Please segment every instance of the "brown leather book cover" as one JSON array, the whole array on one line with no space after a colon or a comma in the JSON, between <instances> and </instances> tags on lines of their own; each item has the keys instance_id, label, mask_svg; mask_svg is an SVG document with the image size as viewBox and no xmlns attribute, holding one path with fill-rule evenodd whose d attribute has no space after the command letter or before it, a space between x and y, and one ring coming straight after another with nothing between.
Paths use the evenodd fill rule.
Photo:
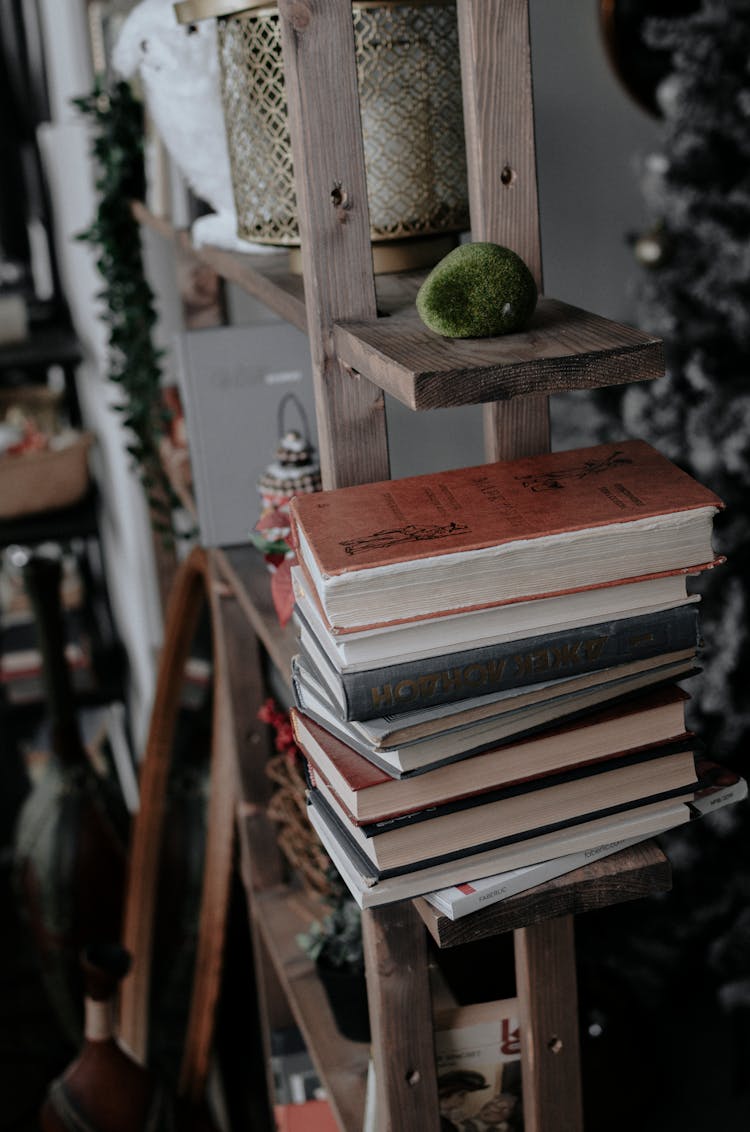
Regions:
<instances>
[{"instance_id":1,"label":"brown leather book cover","mask_svg":"<svg viewBox=\"0 0 750 1132\"><path fill-rule=\"evenodd\" d=\"M413 560L497 546L512 542L708 507L721 508L721 500L644 441L632 440L623 442L362 485L295 497L291 505L294 538L302 534L324 578Z\"/></svg>"}]
</instances>

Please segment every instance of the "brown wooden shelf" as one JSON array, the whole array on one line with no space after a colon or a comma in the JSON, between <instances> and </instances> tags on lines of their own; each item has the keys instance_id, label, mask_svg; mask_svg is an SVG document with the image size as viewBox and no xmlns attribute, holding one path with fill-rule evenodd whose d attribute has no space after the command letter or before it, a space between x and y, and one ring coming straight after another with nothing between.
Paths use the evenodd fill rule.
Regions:
<instances>
[{"instance_id":1,"label":"brown wooden shelf","mask_svg":"<svg viewBox=\"0 0 750 1132\"><path fill-rule=\"evenodd\" d=\"M263 644L271 660L289 687L291 683L291 661L297 650L297 638L291 624L281 628L274 608L270 592L270 576L265 562L260 552L251 546L240 546L215 550L216 561L223 578L231 588L257 636Z\"/></svg>"},{"instance_id":2,"label":"brown wooden shelf","mask_svg":"<svg viewBox=\"0 0 750 1132\"><path fill-rule=\"evenodd\" d=\"M302 276L289 272L287 257L281 251L279 255L269 255L235 252L209 246L192 249L196 257L214 269L220 276L232 282L263 303L271 310L300 329L306 331L306 316ZM132 201L131 208L134 216L140 224L156 232L165 239L172 240L177 236L177 231L168 220L154 215L142 202Z\"/></svg>"},{"instance_id":3,"label":"brown wooden shelf","mask_svg":"<svg viewBox=\"0 0 750 1132\"><path fill-rule=\"evenodd\" d=\"M425 327L413 306L368 323L339 323L334 330L335 349L340 360L413 409L421 410L511 399L515 396L554 393L580 388L594 388L660 377L665 373L662 342L642 332L549 298L541 298L529 327L523 332L485 339L445 339Z\"/></svg>"},{"instance_id":4,"label":"brown wooden shelf","mask_svg":"<svg viewBox=\"0 0 750 1132\"><path fill-rule=\"evenodd\" d=\"M341 361L414 410L422 410L512 399L518 396L561 392L581 388L595 388L657 378L665 373L662 341L641 331L543 296L529 326L524 332L486 339L444 339L423 325L413 304L425 271L376 276L378 318L370 323L339 323L333 332L336 352ZM288 271L285 257L256 255L204 247L194 250L197 257L298 328L306 331L304 289L301 277ZM152 215L139 201L131 206L139 222L166 236L175 234L168 222Z\"/></svg>"},{"instance_id":5,"label":"brown wooden shelf","mask_svg":"<svg viewBox=\"0 0 750 1132\"><path fill-rule=\"evenodd\" d=\"M327 1096L342 1129L358 1132L362 1128L369 1049L368 1044L349 1041L338 1032L329 1007L327 998L313 965L296 944L296 935L308 928L310 923L321 914L321 909L301 893L283 886L276 889L252 894L252 910L260 933L325 1088Z\"/></svg>"},{"instance_id":6,"label":"brown wooden shelf","mask_svg":"<svg viewBox=\"0 0 750 1132\"><path fill-rule=\"evenodd\" d=\"M440 913L424 899L418 898L413 903L433 937L441 947L448 947L489 937L557 917L584 912L668 891L671 887L671 866L657 843L650 840L594 862L564 876L551 880L528 891L454 921Z\"/></svg>"}]
</instances>

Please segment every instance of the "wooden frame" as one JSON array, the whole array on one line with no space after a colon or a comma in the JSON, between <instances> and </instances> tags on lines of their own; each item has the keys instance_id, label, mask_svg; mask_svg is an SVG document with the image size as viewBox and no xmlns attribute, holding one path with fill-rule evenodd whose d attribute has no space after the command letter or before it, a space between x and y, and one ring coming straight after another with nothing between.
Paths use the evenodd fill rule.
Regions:
<instances>
[{"instance_id":1,"label":"wooden frame","mask_svg":"<svg viewBox=\"0 0 750 1132\"><path fill-rule=\"evenodd\" d=\"M158 861L163 836L168 777L185 664L201 611L207 602L211 615L213 646L213 704L210 795L197 950L178 1092L196 1102L202 1097L209 1068L215 1006L218 999L233 850L236 751L217 587L206 552L196 548L176 572L166 617L165 640L159 667L154 705L140 781L141 805L133 827L122 941L134 958L131 972L122 985L119 1035L138 1060L147 1061L148 1045L150 980L157 895Z\"/></svg>"}]
</instances>

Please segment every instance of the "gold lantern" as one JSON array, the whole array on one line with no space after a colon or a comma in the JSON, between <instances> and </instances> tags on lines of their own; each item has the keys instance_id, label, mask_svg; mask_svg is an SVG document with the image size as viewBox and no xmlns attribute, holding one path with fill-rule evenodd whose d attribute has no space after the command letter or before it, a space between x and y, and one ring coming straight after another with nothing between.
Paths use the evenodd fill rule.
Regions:
<instances>
[{"instance_id":1,"label":"gold lantern","mask_svg":"<svg viewBox=\"0 0 750 1132\"><path fill-rule=\"evenodd\" d=\"M442 257L457 241L456 234L469 226L458 35L455 0L356 2L352 7L371 229L376 270L392 271L428 265ZM183 0L174 7L183 24L211 15L218 16L218 39L222 81L222 95L240 237L252 242L296 247L300 244L284 82L279 16L276 5L245 0Z\"/></svg>"}]
</instances>

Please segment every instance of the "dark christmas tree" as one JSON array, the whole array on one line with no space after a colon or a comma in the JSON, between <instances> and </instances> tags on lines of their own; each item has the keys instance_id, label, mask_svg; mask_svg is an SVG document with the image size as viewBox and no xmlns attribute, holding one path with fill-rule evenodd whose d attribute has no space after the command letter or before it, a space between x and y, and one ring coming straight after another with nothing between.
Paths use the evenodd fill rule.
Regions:
<instances>
[{"instance_id":1,"label":"dark christmas tree","mask_svg":"<svg viewBox=\"0 0 750 1132\"><path fill-rule=\"evenodd\" d=\"M702 575L695 585L702 592L703 672L687 685L692 697L689 720L711 756L747 776L750 762L750 0L704 0L698 10L682 19L648 20L645 33L651 47L670 52L671 70L656 92L663 119L663 148L645 161L643 190L653 226L634 248L644 268L640 325L664 338L668 371L662 380L626 388L618 404L618 421L614 424L609 401L594 400L591 417L594 432L625 433L647 439L721 497L727 507L716 523L716 547L727 563ZM750 1016L750 808L743 803L670 835L665 844L673 866L674 890L668 899L611 920L621 929L609 961L649 995L684 994L696 980L712 985L722 1004L731 1009L747 1036Z\"/></svg>"}]
</instances>

